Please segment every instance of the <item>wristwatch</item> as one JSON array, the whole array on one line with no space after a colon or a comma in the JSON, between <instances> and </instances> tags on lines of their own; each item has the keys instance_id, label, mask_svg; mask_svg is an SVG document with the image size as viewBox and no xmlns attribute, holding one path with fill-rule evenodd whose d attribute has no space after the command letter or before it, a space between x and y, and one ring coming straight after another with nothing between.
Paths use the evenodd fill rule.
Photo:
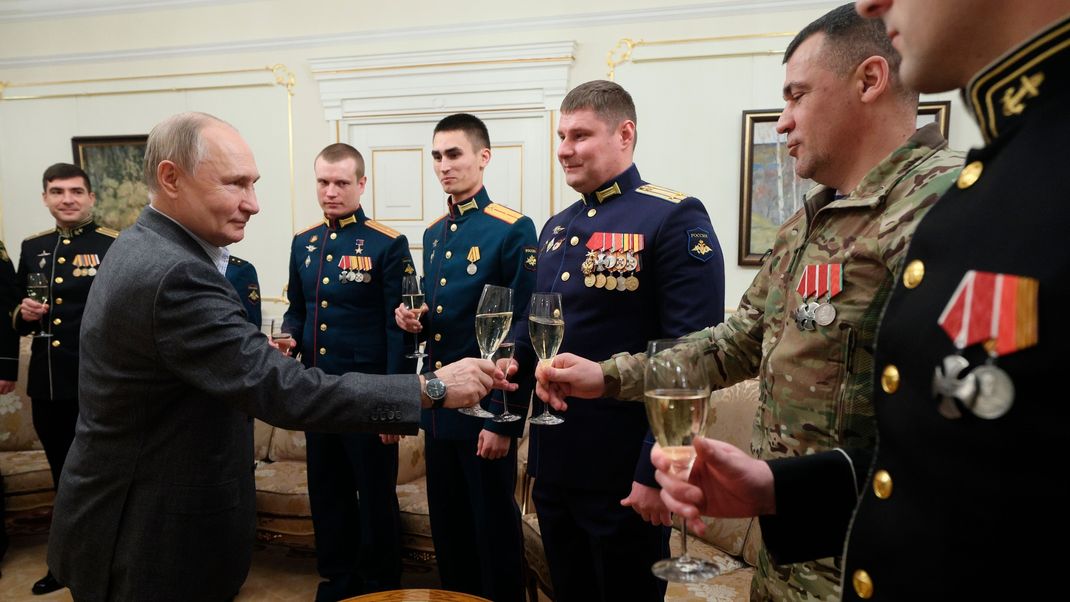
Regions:
<instances>
[{"instance_id":1,"label":"wristwatch","mask_svg":"<svg viewBox=\"0 0 1070 602\"><path fill-rule=\"evenodd\" d=\"M439 409L443 407L447 393L447 386L445 382L437 377L433 371L425 374L425 380L426 382L425 391L427 395L432 401L431 409Z\"/></svg>"}]
</instances>

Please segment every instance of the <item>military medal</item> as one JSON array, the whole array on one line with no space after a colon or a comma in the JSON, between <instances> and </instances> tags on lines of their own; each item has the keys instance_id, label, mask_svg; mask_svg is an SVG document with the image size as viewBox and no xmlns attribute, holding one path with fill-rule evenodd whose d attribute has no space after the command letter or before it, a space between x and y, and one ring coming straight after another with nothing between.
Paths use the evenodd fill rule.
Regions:
<instances>
[{"instance_id":1,"label":"military medal","mask_svg":"<svg viewBox=\"0 0 1070 602\"><path fill-rule=\"evenodd\" d=\"M75 267L72 271L72 277L82 277L82 267L84 264L84 255L78 254L72 259L72 263Z\"/></svg>"},{"instance_id":2,"label":"military medal","mask_svg":"<svg viewBox=\"0 0 1070 602\"><path fill-rule=\"evenodd\" d=\"M365 242L364 239L355 239L355 252L357 255L361 255L363 251L363 247Z\"/></svg>"},{"instance_id":3,"label":"military medal","mask_svg":"<svg viewBox=\"0 0 1070 602\"><path fill-rule=\"evenodd\" d=\"M350 256L344 256L339 258L338 267L341 269L338 277L339 282L344 283L351 280L350 275L351 263Z\"/></svg>"},{"instance_id":4,"label":"military medal","mask_svg":"<svg viewBox=\"0 0 1070 602\"><path fill-rule=\"evenodd\" d=\"M304 265L306 268L310 266L311 260L310 254L309 256L306 256L306 258L304 262Z\"/></svg>"},{"instance_id":5,"label":"military medal","mask_svg":"<svg viewBox=\"0 0 1070 602\"><path fill-rule=\"evenodd\" d=\"M467 273L474 276L477 272L476 262L480 260L480 252L478 246L472 246L467 256L467 260L470 262L466 269Z\"/></svg>"},{"instance_id":6,"label":"military medal","mask_svg":"<svg viewBox=\"0 0 1070 602\"><path fill-rule=\"evenodd\" d=\"M818 290L816 292L817 297L825 297L824 302L820 303L814 311L814 322L820 326L829 326L835 320L837 313L830 300L842 291L843 285L842 264L824 264L816 267L817 271Z\"/></svg>"},{"instance_id":7,"label":"military medal","mask_svg":"<svg viewBox=\"0 0 1070 602\"><path fill-rule=\"evenodd\" d=\"M597 288L601 288L605 287L607 280L606 276L600 272L596 277L595 286Z\"/></svg>"},{"instance_id":8,"label":"military medal","mask_svg":"<svg viewBox=\"0 0 1070 602\"><path fill-rule=\"evenodd\" d=\"M40 269L44 269L47 264L47 258L52 254L47 251L43 251L37 256L41 258L38 264Z\"/></svg>"},{"instance_id":9,"label":"military medal","mask_svg":"<svg viewBox=\"0 0 1070 602\"><path fill-rule=\"evenodd\" d=\"M958 405L964 407L981 419L998 419L1013 407L1015 392L1013 381L1008 374L995 364L998 357L1034 346L1037 342L1037 300L1039 284L1035 278L971 270L966 273L938 320L938 324L948 335L959 353L947 356L940 367L935 368L933 380L933 395L942 398L937 410L948 419L961 417ZM982 342L989 360L964 376L960 376L970 363L961 354L963 349Z\"/></svg>"},{"instance_id":10,"label":"military medal","mask_svg":"<svg viewBox=\"0 0 1070 602\"><path fill-rule=\"evenodd\" d=\"M796 289L803 301L795 311L795 319L798 329L804 331L811 331L816 330L815 319L815 312L819 305L815 302L810 302L806 300L815 295L818 288L817 265L807 265L804 270Z\"/></svg>"}]
</instances>

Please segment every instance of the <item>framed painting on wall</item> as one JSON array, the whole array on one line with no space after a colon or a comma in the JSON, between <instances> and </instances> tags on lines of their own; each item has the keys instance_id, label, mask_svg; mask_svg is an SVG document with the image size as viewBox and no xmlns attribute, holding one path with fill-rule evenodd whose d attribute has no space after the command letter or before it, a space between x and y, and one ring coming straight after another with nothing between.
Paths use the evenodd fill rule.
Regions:
<instances>
[{"instance_id":1,"label":"framed painting on wall","mask_svg":"<svg viewBox=\"0 0 1070 602\"><path fill-rule=\"evenodd\" d=\"M799 178L795 173L795 159L789 155L785 136L776 133L776 124L783 110L744 110L742 125L741 190L738 266L760 266L764 257L773 246L776 234L782 224L802 206L804 195L816 184L811 180ZM948 137L950 101L919 103L917 122L918 127L934 122L938 124L945 138Z\"/></svg>"},{"instance_id":2,"label":"framed painting on wall","mask_svg":"<svg viewBox=\"0 0 1070 602\"><path fill-rule=\"evenodd\" d=\"M147 135L72 137L72 148L74 163L82 168L89 175L96 199L92 217L101 225L117 230L121 230L133 224L140 212L148 203L148 190L143 178L143 162L147 139Z\"/></svg>"}]
</instances>

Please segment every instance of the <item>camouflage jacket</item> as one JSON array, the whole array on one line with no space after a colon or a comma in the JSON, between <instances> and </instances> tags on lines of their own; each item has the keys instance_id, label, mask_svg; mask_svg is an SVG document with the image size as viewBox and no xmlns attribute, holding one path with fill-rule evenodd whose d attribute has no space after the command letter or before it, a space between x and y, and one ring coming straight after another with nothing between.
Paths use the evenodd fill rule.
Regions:
<instances>
[{"instance_id":1,"label":"camouflage jacket","mask_svg":"<svg viewBox=\"0 0 1070 602\"><path fill-rule=\"evenodd\" d=\"M873 347L879 318L902 265L911 234L919 220L953 182L963 162L963 154L945 149L947 144L935 124L919 129L909 140L868 173L850 195L836 199L834 190L821 185L808 192L803 208L781 226L772 251L742 299L736 312L721 325L688 335L696 340L691 351L703 354L714 389L760 375L761 403L752 440L752 452L764 459L795 456L843 446L872 448L875 443L875 423L872 403ZM842 291L830 300L837 312L831 324L804 331L796 322L795 311L805 300L797 290L807 266L842 264ZM608 396L639 401L643 393L643 355L618 354L602 363ZM818 575L803 578L838 587L838 572L833 569L827 580Z\"/></svg>"}]
</instances>

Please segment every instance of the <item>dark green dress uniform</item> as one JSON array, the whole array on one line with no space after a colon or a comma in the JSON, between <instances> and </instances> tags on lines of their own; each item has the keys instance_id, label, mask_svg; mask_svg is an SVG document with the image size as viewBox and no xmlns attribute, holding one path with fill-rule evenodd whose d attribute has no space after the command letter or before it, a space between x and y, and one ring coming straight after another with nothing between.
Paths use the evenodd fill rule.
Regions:
<instances>
[{"instance_id":1,"label":"dark green dress uniform","mask_svg":"<svg viewBox=\"0 0 1070 602\"><path fill-rule=\"evenodd\" d=\"M235 289L246 312L248 321L258 329L262 327L261 295L257 272L253 264L241 258L230 255L225 276Z\"/></svg>"},{"instance_id":2,"label":"dark green dress uniform","mask_svg":"<svg viewBox=\"0 0 1070 602\"><path fill-rule=\"evenodd\" d=\"M2 323L0 323L0 380L16 381L18 374L19 350L19 338L13 327L12 318L20 301L16 281L16 275L12 262L2 241L0 241L0 308ZM0 520L0 561L4 556L8 547L8 538L5 525ZM2 474L0 474L0 517L4 516L5 507L4 500L4 486Z\"/></svg>"},{"instance_id":3,"label":"dark green dress uniform","mask_svg":"<svg viewBox=\"0 0 1070 602\"><path fill-rule=\"evenodd\" d=\"M415 362L403 356L412 349L394 320L394 309L401 301L402 275L414 272L406 236L365 216L362 208L355 213L332 221L327 219L296 235L292 243L287 294L290 303L281 329L292 334L297 344L294 350L305 366L317 367L332 375L354 372L373 374L415 373ZM371 591L395 589L400 585L400 520L396 490L398 445L384 445L376 434L306 432L309 491L320 575L326 579L317 592L317 600L337 600Z\"/></svg>"},{"instance_id":4,"label":"dark green dress uniform","mask_svg":"<svg viewBox=\"0 0 1070 602\"><path fill-rule=\"evenodd\" d=\"M642 181L635 165L548 220L539 239L537 291L562 293L565 328L560 352L570 352L599 362L618 352L644 352L649 340L682 336L724 321L724 271L721 249L704 205L698 199ZM651 600L663 597L665 583L651 575L650 564L668 556L668 529L645 522L633 509L619 505L629 495L633 481L656 488L649 456L653 443L642 404L601 399L573 402L561 425L531 428L528 471L536 480L533 493L556 600ZM532 364L533 353L525 328L516 348L524 366Z\"/></svg>"},{"instance_id":5,"label":"dark green dress uniform","mask_svg":"<svg viewBox=\"0 0 1070 602\"><path fill-rule=\"evenodd\" d=\"M777 559L785 561L844 553L844 600L1039 600L1052 598L1059 587L1045 577L1043 562L1025 575L1005 563L1005 556L1056 560L1062 555L1043 552L1068 539L1070 522L1063 513L1070 499L1060 476L1065 452L1065 426L1070 416L1064 393L1070 304L1070 198L1064 178L1070 154L1070 19L1063 20L1007 54L972 79L962 95L981 127L986 146L970 151L957 182L919 223L905 260L905 269L890 298L879 332L874 360L878 444L872 464L859 454L830 453L773 463L778 516L762 518L762 535ZM837 492L834 505L814 492Z\"/></svg>"},{"instance_id":6,"label":"dark green dress uniform","mask_svg":"<svg viewBox=\"0 0 1070 602\"><path fill-rule=\"evenodd\" d=\"M39 321L25 322L18 312L12 317L16 330L23 335L39 331L49 333L51 337L35 337L32 341L27 392L31 400L34 427L44 447L54 480L58 484L63 464L72 441L78 414L79 331L83 312L90 288L108 249L118 235L117 231L97 226L91 219L73 228L55 228L27 238L22 244L17 279L21 299L25 298L28 273L43 273L49 277L49 312Z\"/></svg>"},{"instance_id":7,"label":"dark green dress uniform","mask_svg":"<svg viewBox=\"0 0 1070 602\"><path fill-rule=\"evenodd\" d=\"M522 550L519 511L513 496L516 479L516 444L526 422L499 423L465 415L451 409L424 410L420 422L426 434L427 487L431 526L441 580L445 589L470 593L501 602L523 599ZM474 197L450 205L448 213L427 227L423 237L425 297L429 310L422 318L427 355L425 366L435 369L467 357L481 357L474 331L474 320L479 299L486 283L513 289L514 317L524 315L535 285L535 229L531 219L491 200L483 188ZM476 455L478 436L483 429L512 438L508 455L496 460L484 460ZM511 412L525 416L532 384L525 378L520 390L506 395ZM481 406L495 415L503 411L500 390L484 399Z\"/></svg>"}]
</instances>

